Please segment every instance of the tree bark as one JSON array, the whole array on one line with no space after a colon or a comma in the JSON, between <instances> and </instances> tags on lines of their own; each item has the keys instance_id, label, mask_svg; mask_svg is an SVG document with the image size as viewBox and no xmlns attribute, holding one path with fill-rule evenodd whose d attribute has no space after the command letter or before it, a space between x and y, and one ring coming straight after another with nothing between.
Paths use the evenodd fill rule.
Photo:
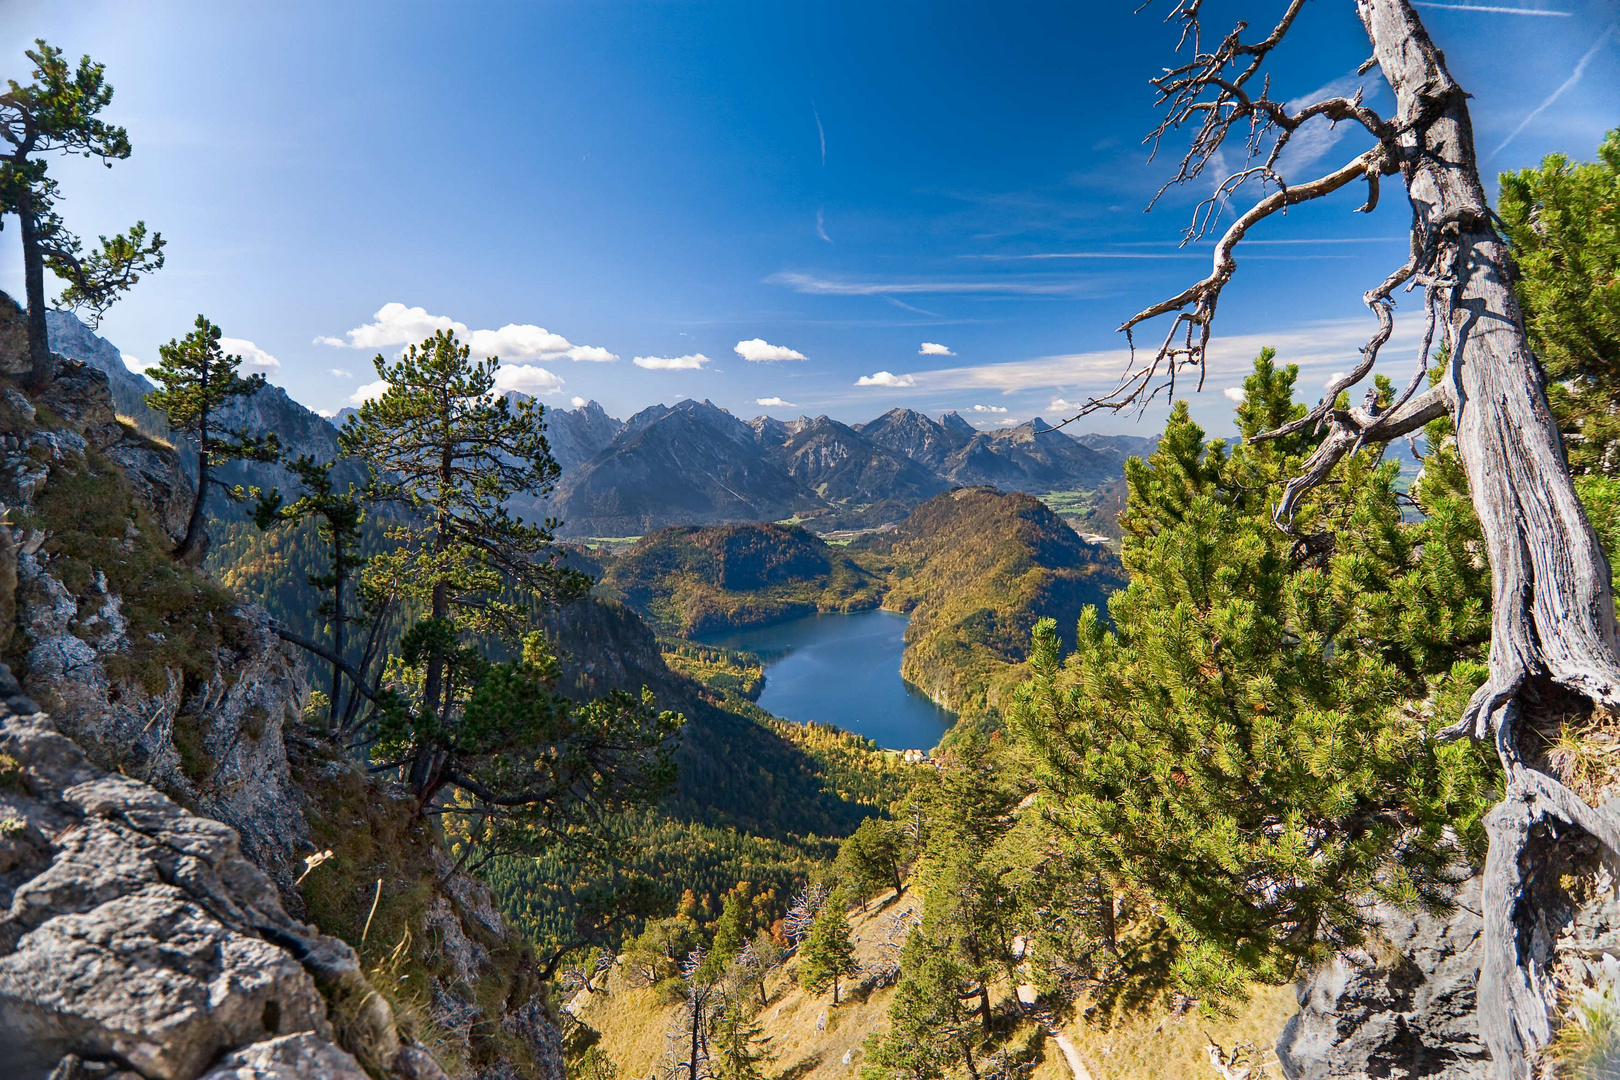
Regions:
<instances>
[{"instance_id":1,"label":"tree bark","mask_svg":"<svg viewBox=\"0 0 1620 1080\"><path fill-rule=\"evenodd\" d=\"M33 195L25 183L19 186L16 204L24 262L25 297L27 309L26 321L30 363L28 387L36 393L48 386L54 376L54 365L48 339L48 327L45 315L44 262L35 214Z\"/></svg>"},{"instance_id":2,"label":"tree bark","mask_svg":"<svg viewBox=\"0 0 1620 1080\"><path fill-rule=\"evenodd\" d=\"M1609 566L1580 505L1511 284L1515 272L1508 249L1491 224L1492 215L1479 174L1465 94L1450 75L1408 0L1358 0L1358 10L1399 107L1398 161L1421 237L1444 252L1448 264L1434 269L1447 293L1443 306L1451 358L1444 380L1461 458L1492 571L1492 632L1488 680L1473 697L1452 735L1495 736L1508 780L1503 802L1487 819L1491 850L1485 880L1485 953L1478 990L1479 1027L1503 1080L1527 1076L1532 1056L1551 1036L1545 976L1520 939L1525 880L1535 869L1521 866L1533 825L1547 816L1592 830L1604 819L1555 780L1525 765L1518 756L1515 727L1520 711L1553 683L1607 708L1620 705L1620 662Z\"/></svg>"},{"instance_id":3,"label":"tree bark","mask_svg":"<svg viewBox=\"0 0 1620 1080\"><path fill-rule=\"evenodd\" d=\"M205 556L208 544L204 507L209 482L210 464L210 411L205 405L201 411L198 426L198 478L196 494L184 537L175 551L176 560L195 565ZM209 390L209 364L205 361L200 378L200 393L205 401Z\"/></svg>"}]
</instances>

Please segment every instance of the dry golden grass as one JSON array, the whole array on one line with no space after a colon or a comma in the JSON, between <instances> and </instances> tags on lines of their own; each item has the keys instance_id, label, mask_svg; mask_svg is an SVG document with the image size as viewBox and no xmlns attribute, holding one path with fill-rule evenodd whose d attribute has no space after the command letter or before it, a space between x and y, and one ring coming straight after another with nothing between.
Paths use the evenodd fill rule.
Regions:
<instances>
[{"instance_id":1,"label":"dry golden grass","mask_svg":"<svg viewBox=\"0 0 1620 1080\"><path fill-rule=\"evenodd\" d=\"M1103 1031L1079 1019L1064 1028L1095 1080L1209 1080L1213 1076L1204 1047L1208 1036L1227 1049L1246 1041L1261 1049L1271 1077L1280 1075L1269 1051L1284 1022L1297 1008L1292 987L1255 987L1252 999L1226 1018L1206 1019L1193 1012L1177 1018L1162 1010L1131 1018ZM843 990L838 1006L832 1007L830 993L811 995L795 985L791 975L797 962L792 960L767 981L769 1004L757 1015L774 1053L766 1074L784 1080L850 1080L859 1074L866 1037L885 1028L892 988L874 989L865 994ZM661 1002L655 990L628 987L614 970L605 993L580 994L570 1006L581 1020L601 1033L599 1046L618 1066L625 1079L657 1076L668 1061L668 1033L679 1020L681 1005ZM873 902L867 911L852 909L850 917L858 960L875 961L890 916L917 907L920 899L908 892L897 905L891 892ZM1038 1036L1041 1059L1030 1080L1072 1080L1055 1040ZM1001 986L996 996L998 1004L1011 990ZM825 1015L825 1030L816 1028Z\"/></svg>"},{"instance_id":2,"label":"dry golden grass","mask_svg":"<svg viewBox=\"0 0 1620 1080\"><path fill-rule=\"evenodd\" d=\"M771 1039L768 1075L796 1080L843 1080L858 1074L865 1037L884 1028L892 987L862 991L844 984L836 1008L831 1003L831 993L811 994L795 985L792 976L797 961L792 960L767 980L768 1003L758 1018ZM655 990L629 988L615 971L609 981L609 992L578 996L570 1007L586 1023L602 1033L599 1046L618 1065L621 1077L652 1077L667 1060L667 1034L679 1019L680 1005L661 1003ZM909 892L896 903L892 892L870 903L867 910L852 909L850 916L856 958L864 964L876 960L889 918L918 904L917 898ZM825 1014L825 1030L818 1030L818 1021Z\"/></svg>"},{"instance_id":3,"label":"dry golden grass","mask_svg":"<svg viewBox=\"0 0 1620 1080\"><path fill-rule=\"evenodd\" d=\"M1267 1076L1280 1077L1271 1049L1285 1021L1298 1010L1293 986L1271 987L1255 986L1250 1000L1224 1018L1204 1018L1195 1011L1174 1018L1163 1009L1130 1018L1105 1030L1077 1021L1064 1028L1095 1080L1211 1080L1215 1076L1204 1048L1211 1039L1228 1051L1238 1043L1251 1043L1262 1052L1256 1058L1268 1065ZM1069 1080L1069 1073L1051 1039L1043 1044L1044 1059L1031 1080Z\"/></svg>"}]
</instances>

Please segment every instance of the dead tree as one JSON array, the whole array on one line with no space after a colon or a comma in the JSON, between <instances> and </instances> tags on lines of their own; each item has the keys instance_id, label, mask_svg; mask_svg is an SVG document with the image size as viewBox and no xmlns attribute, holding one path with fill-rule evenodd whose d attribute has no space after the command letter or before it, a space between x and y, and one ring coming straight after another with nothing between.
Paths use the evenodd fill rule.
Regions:
<instances>
[{"instance_id":1,"label":"dead tree","mask_svg":"<svg viewBox=\"0 0 1620 1080\"><path fill-rule=\"evenodd\" d=\"M1368 189L1363 212L1377 206L1382 176L1401 176L1412 212L1409 260L1363 296L1378 325L1350 370L1331 381L1321 402L1303 418L1257 438L1274 438L1313 427L1324 437L1275 508L1279 526L1291 530L1297 504L1348 453L1414 433L1433 419L1450 417L1492 570L1492 632L1488 677L1446 736L1493 739L1505 773L1504 800L1487 815L1483 957L1478 989L1479 1027L1504 1080L1527 1076L1530 1061L1552 1036L1549 977L1529 948L1536 915L1527 886L1547 852L1549 831L1577 826L1620 856L1617 824L1538 767L1519 743L1526 709L1560 694L1575 694L1597 707L1620 707L1620 660L1609 566L1579 503L1514 293L1512 255L1496 229L1479 172L1466 98L1408 0L1356 0L1374 52L1361 71L1379 67L1397 102L1394 117L1379 116L1355 94L1295 107L1271 97L1264 64L1295 23L1306 0L1293 0L1266 36L1252 40L1244 22L1212 46L1203 39L1198 0L1179 0L1169 18L1182 26L1180 45L1192 58L1152 80L1166 114L1149 139L1154 146L1179 129L1191 129L1191 144L1168 188L1222 166L1224 150L1241 141L1245 166L1222 180L1194 213L1187 240L1214 232L1240 190L1259 188L1259 197L1219 235L1209 276L1128 319L1121 328L1131 341L1131 359L1117 386L1081 410L1141 408L1195 371L1201 386L1217 303L1237 268L1236 249L1248 231L1273 215L1362 181ZM1338 407L1339 394L1367 380L1393 331L1394 293L1400 287L1422 291L1427 332L1403 389L1384 406L1370 390L1360 406ZM1278 172L1278 160L1294 134L1313 118L1359 126L1374 140L1371 148L1315 179L1291 184ZM1134 330L1158 316L1173 316L1168 332L1153 352L1136 349ZM1427 385L1431 349L1444 344L1448 358L1438 383Z\"/></svg>"}]
</instances>

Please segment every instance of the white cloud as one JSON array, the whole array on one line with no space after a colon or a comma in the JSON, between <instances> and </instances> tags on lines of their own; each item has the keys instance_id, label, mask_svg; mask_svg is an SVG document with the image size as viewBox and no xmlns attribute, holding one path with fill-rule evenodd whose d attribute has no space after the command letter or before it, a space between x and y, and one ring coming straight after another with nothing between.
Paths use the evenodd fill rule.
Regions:
<instances>
[{"instance_id":1,"label":"white cloud","mask_svg":"<svg viewBox=\"0 0 1620 1080\"><path fill-rule=\"evenodd\" d=\"M952 356L957 355L944 344L925 342L921 344L919 355L932 355Z\"/></svg>"},{"instance_id":2,"label":"white cloud","mask_svg":"<svg viewBox=\"0 0 1620 1080\"><path fill-rule=\"evenodd\" d=\"M711 360L706 355L700 353L673 357L634 357L633 362L636 366L651 370L699 370Z\"/></svg>"},{"instance_id":3,"label":"white cloud","mask_svg":"<svg viewBox=\"0 0 1620 1080\"><path fill-rule=\"evenodd\" d=\"M366 402L380 397L388 387L388 383L384 380L378 380L358 387L350 396L349 401L351 405L360 406Z\"/></svg>"},{"instance_id":4,"label":"white cloud","mask_svg":"<svg viewBox=\"0 0 1620 1080\"><path fill-rule=\"evenodd\" d=\"M973 425L982 428L1006 427L1017 425L1018 421L1012 418L1002 418L1004 419L975 421Z\"/></svg>"},{"instance_id":5,"label":"white cloud","mask_svg":"<svg viewBox=\"0 0 1620 1080\"><path fill-rule=\"evenodd\" d=\"M340 368L334 368L329 370L335 378L353 378L352 372L348 370Z\"/></svg>"},{"instance_id":6,"label":"white cloud","mask_svg":"<svg viewBox=\"0 0 1620 1080\"><path fill-rule=\"evenodd\" d=\"M570 403L571 407L576 409L581 408L588 404L589 399L576 395L571 398Z\"/></svg>"},{"instance_id":7,"label":"white cloud","mask_svg":"<svg viewBox=\"0 0 1620 1080\"><path fill-rule=\"evenodd\" d=\"M786 401L778 396L773 396L756 399L756 404L760 406L769 407L797 407L795 403Z\"/></svg>"},{"instance_id":8,"label":"white cloud","mask_svg":"<svg viewBox=\"0 0 1620 1080\"><path fill-rule=\"evenodd\" d=\"M1008 412L1007 408L978 404L973 405L973 411L983 413L989 413L1004 414Z\"/></svg>"},{"instance_id":9,"label":"white cloud","mask_svg":"<svg viewBox=\"0 0 1620 1080\"><path fill-rule=\"evenodd\" d=\"M1082 406L1078 404L1070 402L1060 397L1054 397L1050 401L1048 407L1049 410L1068 412L1078 412Z\"/></svg>"},{"instance_id":10,"label":"white cloud","mask_svg":"<svg viewBox=\"0 0 1620 1080\"><path fill-rule=\"evenodd\" d=\"M221 337L218 344L227 355L240 355L245 366L256 369L261 372L278 372L281 367L280 360L256 346L252 341L228 337Z\"/></svg>"},{"instance_id":11,"label":"white cloud","mask_svg":"<svg viewBox=\"0 0 1620 1080\"><path fill-rule=\"evenodd\" d=\"M514 391L532 396L542 396L560 392L565 381L545 368L534 365L522 364L500 367L495 374L495 388L501 392Z\"/></svg>"},{"instance_id":12,"label":"white cloud","mask_svg":"<svg viewBox=\"0 0 1620 1080\"><path fill-rule=\"evenodd\" d=\"M346 340L324 336L315 338L316 343L364 349L375 349L391 346L418 343L440 330L453 330L459 335L466 335L466 327L446 316L432 315L421 307L410 307L398 302L388 302L376 311L371 322L347 331L345 335Z\"/></svg>"},{"instance_id":13,"label":"white cloud","mask_svg":"<svg viewBox=\"0 0 1620 1080\"><path fill-rule=\"evenodd\" d=\"M768 343L759 337L745 341L739 341L734 348L735 352L746 361L755 362L769 362L806 359L805 355L793 349Z\"/></svg>"},{"instance_id":14,"label":"white cloud","mask_svg":"<svg viewBox=\"0 0 1620 1080\"><path fill-rule=\"evenodd\" d=\"M476 330L471 333L468 343L473 354L484 357L497 356L506 361L517 363L539 360L552 360L565 357L573 361L611 362L619 357L604 348L574 345L562 336L532 324L508 324L497 331Z\"/></svg>"},{"instance_id":15,"label":"white cloud","mask_svg":"<svg viewBox=\"0 0 1620 1080\"><path fill-rule=\"evenodd\" d=\"M874 386L895 388L904 387L912 387L916 385L915 376L908 374L898 376L885 370L869 376L861 376L854 385L861 386Z\"/></svg>"},{"instance_id":16,"label":"white cloud","mask_svg":"<svg viewBox=\"0 0 1620 1080\"><path fill-rule=\"evenodd\" d=\"M1246 399L1246 390L1241 386L1234 386L1223 389L1223 395L1228 399L1237 403L1243 403Z\"/></svg>"},{"instance_id":17,"label":"white cloud","mask_svg":"<svg viewBox=\"0 0 1620 1080\"><path fill-rule=\"evenodd\" d=\"M1336 380L1340 379L1345 373L1341 371L1335 371L1326 377L1326 379L1322 382L1324 387L1329 386Z\"/></svg>"},{"instance_id":18,"label":"white cloud","mask_svg":"<svg viewBox=\"0 0 1620 1080\"><path fill-rule=\"evenodd\" d=\"M446 316L428 313L424 308L389 302L378 309L371 322L348 331L342 339L325 335L314 338L317 344L362 349L373 349L419 343L437 331L451 330L468 346L473 354L482 357L498 356L511 363L564 358L576 361L610 362L618 359L617 355L602 347L575 345L564 337L532 324L508 324L497 330L469 330L467 326Z\"/></svg>"},{"instance_id":19,"label":"white cloud","mask_svg":"<svg viewBox=\"0 0 1620 1080\"><path fill-rule=\"evenodd\" d=\"M154 365L127 354L121 354L121 358L126 367L130 370L136 373L143 373Z\"/></svg>"},{"instance_id":20,"label":"white cloud","mask_svg":"<svg viewBox=\"0 0 1620 1080\"><path fill-rule=\"evenodd\" d=\"M337 413L332 409L314 409L316 415L326 419L332 419L336 417Z\"/></svg>"}]
</instances>

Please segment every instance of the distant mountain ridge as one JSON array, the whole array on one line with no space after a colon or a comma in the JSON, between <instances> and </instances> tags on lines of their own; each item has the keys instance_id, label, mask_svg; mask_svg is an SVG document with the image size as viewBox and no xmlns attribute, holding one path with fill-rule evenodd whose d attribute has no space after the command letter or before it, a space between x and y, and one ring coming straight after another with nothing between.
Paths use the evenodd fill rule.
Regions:
<instances>
[{"instance_id":1,"label":"distant mountain ridge","mask_svg":"<svg viewBox=\"0 0 1620 1080\"><path fill-rule=\"evenodd\" d=\"M1124 459L1151 441L1103 436L1095 449L1038 419L1004 429L980 432L954 411L936 420L914 410L898 407L865 424L847 425L824 415L787 420L762 415L745 422L711 402L687 400L643 409L608 435L613 422L593 402L569 412L548 413L554 447L568 447L562 480L550 506L563 523L560 534L572 537L640 536L672 525L709 525L748 521L803 520L822 530L886 525L901 521L915 506L954 487L986 485L1024 493L1097 488L1122 476ZM715 445L727 448L724 463L713 455Z\"/></svg>"},{"instance_id":2,"label":"distant mountain ridge","mask_svg":"<svg viewBox=\"0 0 1620 1080\"><path fill-rule=\"evenodd\" d=\"M562 474L550 496L514 498L513 510L532 520L561 519L559 534L568 537L641 536L669 526L800 520L822 530L893 525L923 502L955 487L985 485L1025 493L1098 488L1122 476L1125 457L1150 451L1154 440L1133 436L1067 435L1039 419L1003 429L981 432L953 411L936 420L915 410L898 407L867 423L848 425L824 415L783 421L764 415L745 422L712 402L684 399L672 405L652 405L621 422L592 400L569 410L546 408L547 438ZM335 425L272 386L229 407L226 421L247 430L275 432L290 455L340 462L340 479L361 480L360 464L342 461ZM151 436L168 438L166 419L144 403L155 384L126 365L119 350L67 312L47 312L53 349L107 373L118 410ZM280 466L233 461L220 471L230 484L296 490L296 480ZM234 516L242 511L219 496L215 512ZM194 473L194 451L182 444L180 454Z\"/></svg>"}]
</instances>

